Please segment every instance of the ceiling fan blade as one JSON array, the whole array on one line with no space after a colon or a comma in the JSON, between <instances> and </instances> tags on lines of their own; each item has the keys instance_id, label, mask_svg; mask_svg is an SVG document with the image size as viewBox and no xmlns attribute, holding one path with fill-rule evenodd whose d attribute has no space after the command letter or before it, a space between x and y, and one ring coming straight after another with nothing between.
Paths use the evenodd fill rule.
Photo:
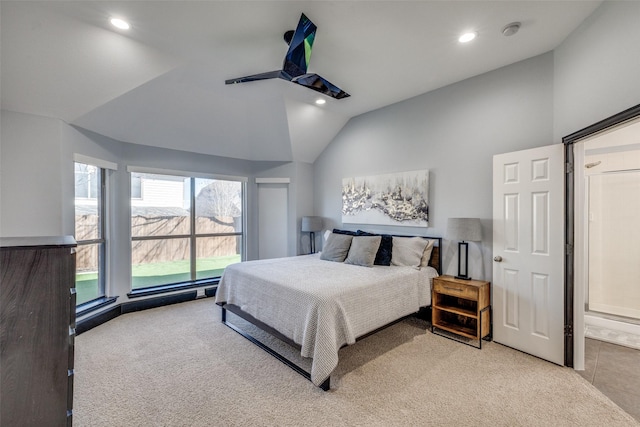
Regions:
<instances>
[{"instance_id":1,"label":"ceiling fan blade","mask_svg":"<svg viewBox=\"0 0 640 427\"><path fill-rule=\"evenodd\" d=\"M272 71L258 74L256 74L237 78L225 80L225 84L231 84L248 82L262 80L277 78L282 78L286 80L290 80L290 78L287 78L281 70Z\"/></svg>"},{"instance_id":2,"label":"ceiling fan blade","mask_svg":"<svg viewBox=\"0 0 640 427\"><path fill-rule=\"evenodd\" d=\"M307 73L308 66L310 61L312 49L317 28L314 23L302 13L296 29L292 37L289 32L285 33L285 40L289 41L290 36L289 48L285 57L282 70L268 72L232 79L226 80L225 84L231 84L270 79L279 78L298 84L336 99L342 99L350 96L350 95L317 74Z\"/></svg>"},{"instance_id":3,"label":"ceiling fan blade","mask_svg":"<svg viewBox=\"0 0 640 427\"><path fill-rule=\"evenodd\" d=\"M295 77L305 74L309 64L317 26L302 13L299 22L290 43L283 65L283 70L288 74Z\"/></svg>"},{"instance_id":4,"label":"ceiling fan blade","mask_svg":"<svg viewBox=\"0 0 640 427\"><path fill-rule=\"evenodd\" d=\"M304 74L304 75L294 78L292 82L308 88L322 93L333 98L338 99L349 97L350 95L317 74Z\"/></svg>"}]
</instances>

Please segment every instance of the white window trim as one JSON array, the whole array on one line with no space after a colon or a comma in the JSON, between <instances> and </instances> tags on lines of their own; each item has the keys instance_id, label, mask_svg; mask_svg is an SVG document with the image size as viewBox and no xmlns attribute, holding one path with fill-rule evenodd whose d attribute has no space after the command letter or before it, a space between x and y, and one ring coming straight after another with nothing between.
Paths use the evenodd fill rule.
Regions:
<instances>
[{"instance_id":1,"label":"white window trim","mask_svg":"<svg viewBox=\"0 0 640 427\"><path fill-rule=\"evenodd\" d=\"M193 177L200 178L234 181L245 182L249 181L247 177L243 177L226 175L205 173L190 171L174 170L128 165L127 168L127 172L132 173L143 173L164 175L181 176L189 178Z\"/></svg>"},{"instance_id":2,"label":"white window trim","mask_svg":"<svg viewBox=\"0 0 640 427\"><path fill-rule=\"evenodd\" d=\"M118 164L116 163L88 156L76 153L74 153L73 158L74 162L82 163L87 164L105 169L117 171L118 169Z\"/></svg>"},{"instance_id":3,"label":"white window trim","mask_svg":"<svg viewBox=\"0 0 640 427\"><path fill-rule=\"evenodd\" d=\"M291 179L287 177L283 178L273 177L274 178L264 177L260 178L260 177L255 179L256 184L289 184Z\"/></svg>"}]
</instances>

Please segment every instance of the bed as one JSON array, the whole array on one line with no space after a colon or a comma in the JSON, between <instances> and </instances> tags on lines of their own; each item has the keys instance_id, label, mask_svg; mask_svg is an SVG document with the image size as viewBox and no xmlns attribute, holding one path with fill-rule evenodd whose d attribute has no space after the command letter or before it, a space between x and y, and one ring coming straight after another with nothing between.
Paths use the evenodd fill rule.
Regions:
<instances>
[{"instance_id":1,"label":"bed","mask_svg":"<svg viewBox=\"0 0 640 427\"><path fill-rule=\"evenodd\" d=\"M421 259L419 265L362 265L349 263L348 253L344 262L328 261L322 253L295 257L250 261L227 266L216 291L216 303L222 306L222 321L229 326L325 390L330 389L330 375L338 363L338 349L398 321L431 305L431 281L441 270L440 252L441 238L394 236L393 241L398 243L429 239L425 251L430 247L428 259ZM309 373L271 348L263 344L246 332L227 322L227 310L276 337L299 349L302 357L312 359ZM354 236L352 249L358 240Z\"/></svg>"}]
</instances>

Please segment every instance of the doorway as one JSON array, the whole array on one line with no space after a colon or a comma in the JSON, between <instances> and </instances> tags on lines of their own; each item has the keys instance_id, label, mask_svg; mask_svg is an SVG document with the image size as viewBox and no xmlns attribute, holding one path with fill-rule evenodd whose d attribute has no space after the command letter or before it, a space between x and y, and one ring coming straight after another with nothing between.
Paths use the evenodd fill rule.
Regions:
<instances>
[{"instance_id":1,"label":"doorway","mask_svg":"<svg viewBox=\"0 0 640 427\"><path fill-rule=\"evenodd\" d=\"M567 240L569 244L573 243L573 277L568 278L567 284L575 302L573 315L574 325L574 369L584 370L584 342L587 337L640 349L640 262L640 247L636 244L640 236L640 228L636 225L640 217L640 109L639 105L565 138L567 157L573 159L573 182L567 184L567 219L568 229L573 231Z\"/></svg>"},{"instance_id":2,"label":"doorway","mask_svg":"<svg viewBox=\"0 0 640 427\"><path fill-rule=\"evenodd\" d=\"M584 237L584 249L581 253L585 293L585 333L587 337L632 347L640 346L640 246L640 227L636 226L640 218L640 117L611 128L577 143L574 149L584 161L576 164L576 179L582 182L580 190L583 194L581 206L576 205L576 212L583 212L580 232Z\"/></svg>"}]
</instances>

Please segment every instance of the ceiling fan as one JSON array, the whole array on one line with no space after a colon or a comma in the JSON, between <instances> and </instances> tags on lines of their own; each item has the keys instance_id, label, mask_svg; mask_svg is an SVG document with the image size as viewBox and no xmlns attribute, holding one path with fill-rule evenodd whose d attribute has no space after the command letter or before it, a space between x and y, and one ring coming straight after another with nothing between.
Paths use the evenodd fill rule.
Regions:
<instances>
[{"instance_id":1,"label":"ceiling fan","mask_svg":"<svg viewBox=\"0 0 640 427\"><path fill-rule=\"evenodd\" d=\"M340 99L351 96L350 95L317 74L307 73L317 26L303 14L302 15L295 31L287 31L284 35L285 41L289 44L289 48L285 57L282 70L278 70L252 75L231 79L225 81L226 84L231 84L270 79L279 78L289 81L319 92L336 99Z\"/></svg>"}]
</instances>

